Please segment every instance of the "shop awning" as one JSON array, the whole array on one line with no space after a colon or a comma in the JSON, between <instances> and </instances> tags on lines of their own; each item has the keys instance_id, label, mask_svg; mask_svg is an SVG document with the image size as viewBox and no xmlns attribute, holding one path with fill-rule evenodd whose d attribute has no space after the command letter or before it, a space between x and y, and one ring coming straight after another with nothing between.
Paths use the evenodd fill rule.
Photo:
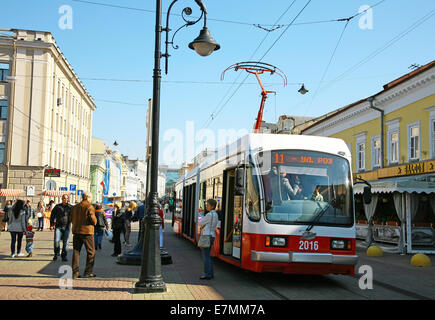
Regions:
<instances>
[{"instance_id":1,"label":"shop awning","mask_svg":"<svg viewBox=\"0 0 435 320\"><path fill-rule=\"evenodd\" d=\"M15 197L20 196L23 192L23 190L21 189L0 189L0 196L11 197Z\"/></svg>"},{"instance_id":2,"label":"shop awning","mask_svg":"<svg viewBox=\"0 0 435 320\"><path fill-rule=\"evenodd\" d=\"M435 193L435 182L421 181L416 180L392 179L384 179L386 180L369 181L372 187L372 193L391 193L396 192L405 193L403 192L412 193L425 193L429 194L431 193ZM354 194L362 194L365 186L365 184L358 184L354 186Z\"/></svg>"},{"instance_id":3,"label":"shop awning","mask_svg":"<svg viewBox=\"0 0 435 320\"><path fill-rule=\"evenodd\" d=\"M51 197L61 197L65 194L69 195L70 193L70 191L62 191L50 190L46 190L42 192L43 197L44 196Z\"/></svg>"}]
</instances>

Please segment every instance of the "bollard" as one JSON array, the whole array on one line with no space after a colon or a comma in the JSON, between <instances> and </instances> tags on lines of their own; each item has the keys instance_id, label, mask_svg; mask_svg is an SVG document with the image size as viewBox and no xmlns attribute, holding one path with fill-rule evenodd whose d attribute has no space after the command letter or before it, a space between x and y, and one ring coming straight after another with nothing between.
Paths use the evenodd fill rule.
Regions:
<instances>
[{"instance_id":1,"label":"bollard","mask_svg":"<svg viewBox=\"0 0 435 320\"><path fill-rule=\"evenodd\" d=\"M373 245L367 248L366 255L369 256L383 256L383 252L381 248L377 246Z\"/></svg>"},{"instance_id":2,"label":"bollard","mask_svg":"<svg viewBox=\"0 0 435 320\"><path fill-rule=\"evenodd\" d=\"M431 266L431 262L430 258L427 255L419 253L417 254L415 254L411 259L411 265L418 267L429 267Z\"/></svg>"}]
</instances>

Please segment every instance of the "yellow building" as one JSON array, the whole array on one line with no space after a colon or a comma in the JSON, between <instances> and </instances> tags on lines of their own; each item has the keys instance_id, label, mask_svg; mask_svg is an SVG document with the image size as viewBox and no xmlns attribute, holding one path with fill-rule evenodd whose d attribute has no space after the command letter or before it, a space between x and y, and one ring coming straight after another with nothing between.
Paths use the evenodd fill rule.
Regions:
<instances>
[{"instance_id":1,"label":"yellow building","mask_svg":"<svg viewBox=\"0 0 435 320\"><path fill-rule=\"evenodd\" d=\"M343 139L347 144L353 156L352 165L353 176L355 181L361 178L369 182L372 186L373 199L371 205L365 206L361 202L362 185L355 185L356 210L358 237L367 238L367 242L376 241L398 244L399 251L404 252L406 246L407 253L418 252L435 252L435 60L425 65L383 86L383 90L373 96L356 102L332 112L310 126L302 130L302 134L334 137Z\"/></svg>"}]
</instances>

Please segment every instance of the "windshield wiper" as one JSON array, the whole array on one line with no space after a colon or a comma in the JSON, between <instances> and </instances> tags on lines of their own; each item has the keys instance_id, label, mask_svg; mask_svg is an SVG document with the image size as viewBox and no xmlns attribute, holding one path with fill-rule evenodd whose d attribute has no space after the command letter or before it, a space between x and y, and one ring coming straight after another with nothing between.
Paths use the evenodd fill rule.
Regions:
<instances>
[{"instance_id":1,"label":"windshield wiper","mask_svg":"<svg viewBox=\"0 0 435 320\"><path fill-rule=\"evenodd\" d=\"M328 202L326 206L318 213L310 223L306 229L305 231L310 231L313 227L314 225L321 217L331 206L332 205Z\"/></svg>"}]
</instances>

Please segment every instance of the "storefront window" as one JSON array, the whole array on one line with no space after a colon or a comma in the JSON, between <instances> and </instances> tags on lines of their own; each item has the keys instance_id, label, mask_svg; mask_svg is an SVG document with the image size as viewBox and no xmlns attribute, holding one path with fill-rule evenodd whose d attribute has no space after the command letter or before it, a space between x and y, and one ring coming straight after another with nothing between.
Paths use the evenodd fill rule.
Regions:
<instances>
[{"instance_id":1,"label":"storefront window","mask_svg":"<svg viewBox=\"0 0 435 320\"><path fill-rule=\"evenodd\" d=\"M426 193L419 194L413 193L408 196L411 218L412 250L435 250L435 194L424 194Z\"/></svg>"}]
</instances>

